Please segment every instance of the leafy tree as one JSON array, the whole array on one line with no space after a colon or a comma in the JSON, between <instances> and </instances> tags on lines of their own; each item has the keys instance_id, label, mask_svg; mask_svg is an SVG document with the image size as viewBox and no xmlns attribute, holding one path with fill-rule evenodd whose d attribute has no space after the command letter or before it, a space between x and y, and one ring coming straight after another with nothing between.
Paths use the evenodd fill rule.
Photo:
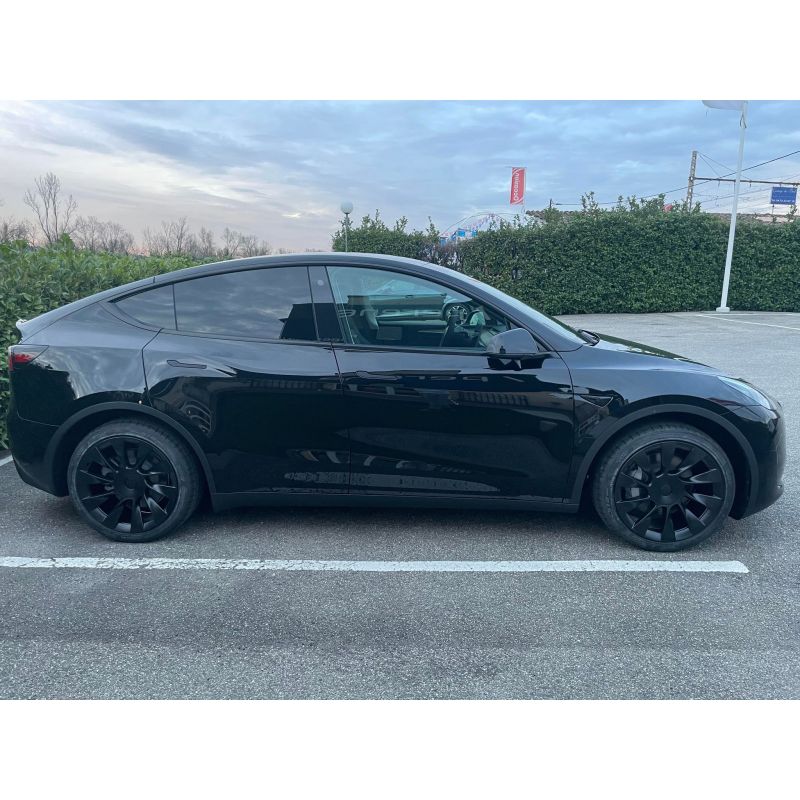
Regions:
<instances>
[{"instance_id":1,"label":"leafy tree","mask_svg":"<svg viewBox=\"0 0 800 800\"><path fill-rule=\"evenodd\" d=\"M603 210L596 200L594 191L587 192L581 196L581 211L586 214L597 215L603 212Z\"/></svg>"}]
</instances>

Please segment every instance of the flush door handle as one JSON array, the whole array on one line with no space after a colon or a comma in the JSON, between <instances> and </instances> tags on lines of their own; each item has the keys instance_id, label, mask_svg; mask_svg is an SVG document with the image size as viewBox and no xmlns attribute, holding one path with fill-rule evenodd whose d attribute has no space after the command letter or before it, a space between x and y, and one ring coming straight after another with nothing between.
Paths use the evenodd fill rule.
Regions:
<instances>
[{"instance_id":1,"label":"flush door handle","mask_svg":"<svg viewBox=\"0 0 800 800\"><path fill-rule=\"evenodd\" d=\"M186 362L178 360L172 359L168 359L167 362L168 366L183 368L202 369L206 369L208 365L204 363Z\"/></svg>"}]
</instances>

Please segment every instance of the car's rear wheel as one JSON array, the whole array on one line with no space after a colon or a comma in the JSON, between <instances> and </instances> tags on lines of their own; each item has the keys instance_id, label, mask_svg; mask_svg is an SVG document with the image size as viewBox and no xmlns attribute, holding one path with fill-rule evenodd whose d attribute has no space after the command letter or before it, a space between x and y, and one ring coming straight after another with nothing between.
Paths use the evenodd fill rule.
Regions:
<instances>
[{"instance_id":1,"label":"car's rear wheel","mask_svg":"<svg viewBox=\"0 0 800 800\"><path fill-rule=\"evenodd\" d=\"M593 497L595 508L609 529L638 547L651 551L674 552L698 544L719 530L729 514L735 494L735 476L730 460L720 445L705 433L691 426L674 423L658 423L640 427L615 442L601 460L593 482Z\"/></svg>"},{"instance_id":2,"label":"car's rear wheel","mask_svg":"<svg viewBox=\"0 0 800 800\"><path fill-rule=\"evenodd\" d=\"M196 508L201 495L201 481L195 460L185 444L172 433L156 425L136 420L118 420L101 425L85 436L77 446L69 462L67 479L70 497L78 512L88 524L108 538L124 542L148 542L165 536L184 522Z\"/></svg>"}]
</instances>

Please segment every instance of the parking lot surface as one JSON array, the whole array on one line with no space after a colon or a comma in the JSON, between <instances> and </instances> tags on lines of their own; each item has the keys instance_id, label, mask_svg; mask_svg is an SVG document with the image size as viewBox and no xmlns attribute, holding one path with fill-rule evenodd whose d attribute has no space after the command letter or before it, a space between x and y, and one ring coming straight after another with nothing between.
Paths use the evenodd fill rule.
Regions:
<instances>
[{"instance_id":1,"label":"parking lot surface","mask_svg":"<svg viewBox=\"0 0 800 800\"><path fill-rule=\"evenodd\" d=\"M721 533L692 550L672 555L646 554L609 535L591 512L575 516L519 512L346 509L245 509L215 515L203 510L167 540L141 546L108 542L80 522L68 499L51 497L22 484L10 463L0 467L0 558L181 559L179 568L135 569L61 562L61 568L0 568L0 696L7 698L800 698L800 588L798 458L800 435L800 314L706 313L564 317L569 324L658 346L722 368L759 385L782 402L787 421L787 464L785 497L764 512L741 521L729 520ZM501 570L495 562L618 562L687 562L686 571ZM490 562L484 570L304 568L302 564L344 562L406 565L410 562ZM250 560L254 568L200 568L197 559ZM726 572L695 571L688 562L738 563Z\"/></svg>"}]
</instances>

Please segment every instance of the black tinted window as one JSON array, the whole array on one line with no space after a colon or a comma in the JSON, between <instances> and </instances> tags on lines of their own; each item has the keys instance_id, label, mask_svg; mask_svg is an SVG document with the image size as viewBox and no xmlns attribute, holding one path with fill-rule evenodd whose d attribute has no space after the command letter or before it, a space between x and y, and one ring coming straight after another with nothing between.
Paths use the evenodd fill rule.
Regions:
<instances>
[{"instance_id":1,"label":"black tinted window","mask_svg":"<svg viewBox=\"0 0 800 800\"><path fill-rule=\"evenodd\" d=\"M172 285L145 291L118 301L116 305L127 314L138 321L151 326L175 329L175 318Z\"/></svg>"},{"instance_id":2,"label":"black tinted window","mask_svg":"<svg viewBox=\"0 0 800 800\"><path fill-rule=\"evenodd\" d=\"M316 340L316 336L307 270L304 266L241 271L217 275L181 282L174 284L177 325L179 330L254 338Z\"/></svg>"}]
</instances>

